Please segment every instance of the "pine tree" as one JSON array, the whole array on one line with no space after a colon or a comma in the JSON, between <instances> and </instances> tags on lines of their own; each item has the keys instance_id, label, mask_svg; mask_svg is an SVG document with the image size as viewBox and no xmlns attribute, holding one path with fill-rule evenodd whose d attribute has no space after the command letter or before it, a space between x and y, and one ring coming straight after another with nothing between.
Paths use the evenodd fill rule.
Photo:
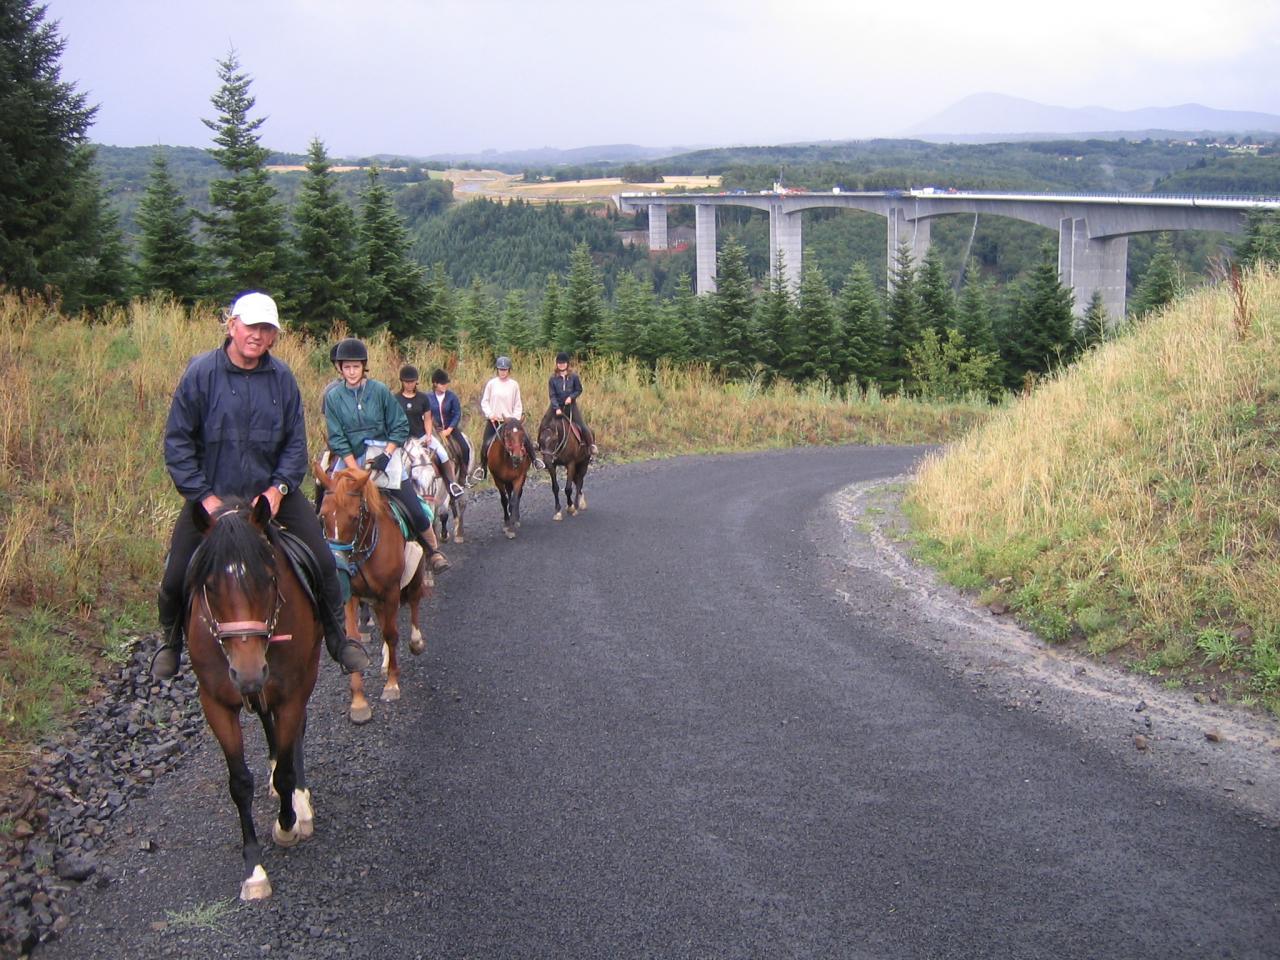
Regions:
<instances>
[{"instance_id":1,"label":"pine tree","mask_svg":"<svg viewBox=\"0 0 1280 960\"><path fill-rule=\"evenodd\" d=\"M524 291L514 290L508 293L504 301L499 336L498 349L505 353L516 351L530 351L535 345L535 333L529 322L527 297Z\"/></svg>"},{"instance_id":2,"label":"pine tree","mask_svg":"<svg viewBox=\"0 0 1280 960\"><path fill-rule=\"evenodd\" d=\"M547 276L542 303L539 314L539 345L543 347L551 347L557 342L557 332L560 326L560 317L562 301L558 275L552 273Z\"/></svg>"},{"instance_id":3,"label":"pine tree","mask_svg":"<svg viewBox=\"0 0 1280 960\"><path fill-rule=\"evenodd\" d=\"M561 323L557 336L561 348L578 357L582 357L594 351L597 347L604 316L603 285L586 243L579 243L572 254L570 271L562 300Z\"/></svg>"},{"instance_id":4,"label":"pine tree","mask_svg":"<svg viewBox=\"0 0 1280 960\"><path fill-rule=\"evenodd\" d=\"M829 288L819 268L811 263L803 271L800 287L796 326L798 351L791 356L786 366L796 371L795 379L798 383L819 380L836 381L840 373L839 351L834 308Z\"/></svg>"},{"instance_id":5,"label":"pine tree","mask_svg":"<svg viewBox=\"0 0 1280 960\"><path fill-rule=\"evenodd\" d=\"M367 186L362 193L362 207L359 234L360 265L364 273L363 295L364 331L385 327L398 339L424 336L427 320L425 283L422 268L409 257L407 232L376 167L370 167Z\"/></svg>"},{"instance_id":6,"label":"pine tree","mask_svg":"<svg viewBox=\"0 0 1280 960\"><path fill-rule=\"evenodd\" d=\"M200 251L192 231L195 215L187 207L171 176L163 153L157 151L153 157L152 166L145 193L138 208L137 219L141 232L139 274L139 286L143 294L165 292L188 306L200 295L201 285Z\"/></svg>"},{"instance_id":7,"label":"pine tree","mask_svg":"<svg viewBox=\"0 0 1280 960\"><path fill-rule=\"evenodd\" d=\"M682 272L677 278L675 285L675 293L670 303L671 311L683 332L683 339L687 343L686 358L693 360L707 361L711 360L706 329L704 298L695 296L691 276Z\"/></svg>"},{"instance_id":8,"label":"pine tree","mask_svg":"<svg viewBox=\"0 0 1280 960\"><path fill-rule=\"evenodd\" d=\"M360 309L361 285L354 213L337 191L324 144L317 138L312 140L308 155L307 172L300 187L294 218L296 226L297 267L293 276L294 287L290 298L294 308L297 327L318 338L327 335L336 320L353 329L366 329L369 324Z\"/></svg>"},{"instance_id":9,"label":"pine tree","mask_svg":"<svg viewBox=\"0 0 1280 960\"><path fill-rule=\"evenodd\" d=\"M1260 263L1275 265L1280 262L1280 214L1275 211L1248 211L1247 216L1247 227L1245 236L1237 248L1236 255L1242 266L1249 266Z\"/></svg>"},{"instance_id":10,"label":"pine tree","mask_svg":"<svg viewBox=\"0 0 1280 960\"><path fill-rule=\"evenodd\" d=\"M227 175L209 184L210 213L202 216L213 266L218 273L211 291L218 300L228 300L243 290L263 290L283 300L289 286L283 210L276 200L276 193L265 168L268 151L259 144L258 131L265 118L248 119L256 101L249 93L251 78L242 72L234 49L217 65L221 88L210 100L219 113L218 119L201 121L214 133L216 147L209 150Z\"/></svg>"},{"instance_id":11,"label":"pine tree","mask_svg":"<svg viewBox=\"0 0 1280 960\"><path fill-rule=\"evenodd\" d=\"M754 302L750 279L747 272L745 248L730 236L720 252L717 267L717 290L709 296L706 316L709 345L712 352L712 362L723 375L730 378L744 378L752 373L757 359L751 335Z\"/></svg>"},{"instance_id":12,"label":"pine tree","mask_svg":"<svg viewBox=\"0 0 1280 960\"><path fill-rule=\"evenodd\" d=\"M1084 350L1106 341L1110 335L1110 323L1101 291L1095 290L1077 332L1080 350Z\"/></svg>"},{"instance_id":13,"label":"pine tree","mask_svg":"<svg viewBox=\"0 0 1280 960\"><path fill-rule=\"evenodd\" d=\"M940 339L944 337L945 331L955 326L956 303L944 270L941 257L937 247L933 246L927 251L919 277L919 291L922 310L921 318L922 328L931 328L939 334Z\"/></svg>"},{"instance_id":14,"label":"pine tree","mask_svg":"<svg viewBox=\"0 0 1280 960\"><path fill-rule=\"evenodd\" d=\"M48 287L61 296L64 308L72 312L124 294L127 280L123 246L114 214L106 203L93 168L94 152L86 141L96 110L72 83L62 82L60 60L66 42L58 36L56 23L45 23L47 7L28 0L7 0L0 8L0 284L16 290L44 291Z\"/></svg>"},{"instance_id":15,"label":"pine tree","mask_svg":"<svg viewBox=\"0 0 1280 960\"><path fill-rule=\"evenodd\" d=\"M858 262L853 267L841 291L837 304L837 311L843 344L841 360L842 380L864 391L880 381L885 349L885 328L880 299L869 271L864 263Z\"/></svg>"},{"instance_id":16,"label":"pine tree","mask_svg":"<svg viewBox=\"0 0 1280 960\"><path fill-rule=\"evenodd\" d=\"M891 392L910 379L907 351L921 339L923 307L920 299L913 257L906 242L899 245L893 269L893 289L890 295L887 312L888 316L883 383Z\"/></svg>"},{"instance_id":17,"label":"pine tree","mask_svg":"<svg viewBox=\"0 0 1280 960\"><path fill-rule=\"evenodd\" d=\"M499 342L499 324L496 305L485 291L480 278L476 276L473 280L466 300L464 326L468 333L468 343L471 348L485 352L495 352Z\"/></svg>"},{"instance_id":18,"label":"pine tree","mask_svg":"<svg viewBox=\"0 0 1280 960\"><path fill-rule=\"evenodd\" d=\"M962 335L966 344L972 348L985 353L998 353L993 324L989 288L987 283L982 279L977 260L972 260L966 269L965 280L957 310L955 327Z\"/></svg>"},{"instance_id":19,"label":"pine tree","mask_svg":"<svg viewBox=\"0 0 1280 960\"><path fill-rule=\"evenodd\" d=\"M637 357L652 362L655 358L642 356L642 339L644 331L651 326L656 306L654 302L651 286L646 286L629 271L620 276L615 293L615 305L607 323L602 341L603 348L622 357Z\"/></svg>"},{"instance_id":20,"label":"pine tree","mask_svg":"<svg viewBox=\"0 0 1280 960\"><path fill-rule=\"evenodd\" d=\"M797 336L795 305L790 285L786 277L784 255L780 249L776 254L774 267L767 289L757 302L752 331L752 335L756 345L756 356L771 378L788 375L785 366L787 358L795 353Z\"/></svg>"},{"instance_id":21,"label":"pine tree","mask_svg":"<svg viewBox=\"0 0 1280 960\"><path fill-rule=\"evenodd\" d=\"M653 367L661 360L684 361L690 359L691 345L687 330L681 315L681 307L677 299L659 305L653 310L650 324L642 333L641 356Z\"/></svg>"},{"instance_id":22,"label":"pine tree","mask_svg":"<svg viewBox=\"0 0 1280 960\"><path fill-rule=\"evenodd\" d=\"M1015 387L1020 384L1028 372L1040 376L1073 358L1077 345L1074 338L1074 322L1071 292L1062 286L1057 273L1056 254L1051 245L1043 248L1040 262L1034 267L1016 304L1009 336L1007 359Z\"/></svg>"},{"instance_id":23,"label":"pine tree","mask_svg":"<svg viewBox=\"0 0 1280 960\"><path fill-rule=\"evenodd\" d=\"M1137 318L1149 315L1170 303L1181 294L1183 285L1178 265L1173 253L1170 236L1166 233L1160 235L1156 242L1154 254L1134 295L1131 311Z\"/></svg>"},{"instance_id":24,"label":"pine tree","mask_svg":"<svg viewBox=\"0 0 1280 960\"><path fill-rule=\"evenodd\" d=\"M441 262L436 262L426 283L426 292L424 312L424 327L430 337L446 350L454 351L458 350L458 312L454 294L445 265Z\"/></svg>"}]
</instances>

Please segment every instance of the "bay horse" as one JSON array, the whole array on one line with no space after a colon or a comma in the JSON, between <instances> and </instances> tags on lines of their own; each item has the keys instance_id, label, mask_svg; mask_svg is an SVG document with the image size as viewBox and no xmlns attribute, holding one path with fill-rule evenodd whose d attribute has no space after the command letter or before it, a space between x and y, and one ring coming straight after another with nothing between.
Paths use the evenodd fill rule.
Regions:
<instances>
[{"instance_id":1,"label":"bay horse","mask_svg":"<svg viewBox=\"0 0 1280 960\"><path fill-rule=\"evenodd\" d=\"M526 435L522 421L518 418L508 418L498 427L486 453L486 465L500 496L504 514L503 530L507 539L513 539L520 524L519 507L523 489L531 462L526 451Z\"/></svg>"},{"instance_id":2,"label":"bay horse","mask_svg":"<svg viewBox=\"0 0 1280 960\"><path fill-rule=\"evenodd\" d=\"M250 901L270 896L272 891L262 860L252 814L254 777L245 761L240 711L246 707L261 719L270 755L273 794L279 797L279 812L271 831L277 846L288 847L313 834L314 814L305 780L303 749L307 704L317 677L324 627L308 593L285 554L278 531L270 526L271 510L266 497L258 497L252 505L228 498L223 509L210 516L198 502L194 509L194 522L204 538L192 558L186 576L188 649L206 721L223 750L229 774L229 789L241 822L244 870L239 898Z\"/></svg>"},{"instance_id":3,"label":"bay horse","mask_svg":"<svg viewBox=\"0 0 1280 960\"><path fill-rule=\"evenodd\" d=\"M350 577L351 595L346 605L346 628L349 636L357 633L357 601L366 600L377 618L383 641L382 675L386 678L381 698L386 703L400 699L398 647L399 638L398 615L402 604L408 605L411 623L410 652L417 655L426 648L419 621L421 602L428 579L425 554L416 540L407 542L386 498L371 480L371 471L351 467L330 475L313 463L313 474L325 490L319 515L326 539L334 552L340 573L345 569ZM348 716L354 724L369 722L373 714L364 692L363 674L354 671L350 676L351 701Z\"/></svg>"},{"instance_id":4,"label":"bay horse","mask_svg":"<svg viewBox=\"0 0 1280 960\"><path fill-rule=\"evenodd\" d=\"M590 447L571 425L569 416L556 417L550 410L540 426L538 446L550 477L555 506L554 520L559 521L563 519L560 500L560 489L558 481L558 466L565 466L565 505L571 517L579 511L587 509L587 502L583 490L583 481L588 470L591 457Z\"/></svg>"}]
</instances>

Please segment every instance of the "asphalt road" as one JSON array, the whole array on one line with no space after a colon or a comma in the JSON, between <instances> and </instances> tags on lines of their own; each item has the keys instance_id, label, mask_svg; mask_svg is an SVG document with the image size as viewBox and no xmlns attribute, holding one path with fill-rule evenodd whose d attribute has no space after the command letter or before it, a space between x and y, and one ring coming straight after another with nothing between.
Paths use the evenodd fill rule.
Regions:
<instances>
[{"instance_id":1,"label":"asphalt road","mask_svg":"<svg viewBox=\"0 0 1280 960\"><path fill-rule=\"evenodd\" d=\"M181 771L157 784L117 835L110 884L78 894L74 925L37 957L143 957L808 958L1275 957L1280 954L1280 837L1273 825L1205 792L1125 762L1048 713L1010 709L913 641L908 599L876 572L847 571L843 590L876 601L878 616L862 616L832 590L834 521L827 497L848 484L907 471L921 450L849 448L668 461L616 469L588 479L589 512L554 524L546 485L528 493L520 538L503 540L496 500L473 504L466 545L449 548L454 564L430 605L427 654L408 662L399 704L375 704L375 721L360 729L345 722L342 681L329 663L313 700L308 743L317 835L294 850L267 849L266 863L276 894L265 903L225 906L239 891L239 843L222 760L210 737ZM273 810L259 774L258 822L265 837Z\"/></svg>"}]
</instances>

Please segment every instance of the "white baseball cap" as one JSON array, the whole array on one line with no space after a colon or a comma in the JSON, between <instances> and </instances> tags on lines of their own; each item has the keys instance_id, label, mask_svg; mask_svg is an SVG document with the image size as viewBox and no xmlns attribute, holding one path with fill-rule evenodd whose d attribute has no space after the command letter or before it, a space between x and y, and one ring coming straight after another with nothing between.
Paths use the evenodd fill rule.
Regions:
<instances>
[{"instance_id":1,"label":"white baseball cap","mask_svg":"<svg viewBox=\"0 0 1280 960\"><path fill-rule=\"evenodd\" d=\"M245 325L269 324L277 329L282 328L279 318L277 306L274 300L269 296L260 292L253 292L242 295L235 303L231 309L231 316L238 317Z\"/></svg>"}]
</instances>

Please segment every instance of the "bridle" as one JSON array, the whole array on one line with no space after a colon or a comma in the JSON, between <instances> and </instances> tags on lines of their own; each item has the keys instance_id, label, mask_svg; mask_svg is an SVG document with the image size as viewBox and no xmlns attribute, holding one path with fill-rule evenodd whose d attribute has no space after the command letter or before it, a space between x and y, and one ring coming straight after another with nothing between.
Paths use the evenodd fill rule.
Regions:
<instances>
[{"instance_id":1,"label":"bridle","mask_svg":"<svg viewBox=\"0 0 1280 960\"><path fill-rule=\"evenodd\" d=\"M543 449L543 453L548 457L555 458L564 450L567 445L570 432L566 417L559 417L554 421L559 429L559 440L556 446L552 450Z\"/></svg>"},{"instance_id":2,"label":"bridle","mask_svg":"<svg viewBox=\"0 0 1280 960\"><path fill-rule=\"evenodd\" d=\"M349 568L358 568L376 549L378 542L378 524L369 522L370 514L364 495L360 495L359 511L356 518L354 531L350 542L337 539L337 523L333 524L334 537L326 537L326 541L332 551L337 555L347 554L346 561ZM360 546L367 539L367 544Z\"/></svg>"},{"instance_id":3,"label":"bridle","mask_svg":"<svg viewBox=\"0 0 1280 960\"><path fill-rule=\"evenodd\" d=\"M523 434L523 428L519 426L517 421L505 421L498 429L497 437L515 465L518 466L526 454L523 442L518 444L518 451L512 449L512 445L508 442L518 429Z\"/></svg>"},{"instance_id":4,"label":"bridle","mask_svg":"<svg viewBox=\"0 0 1280 960\"><path fill-rule=\"evenodd\" d=\"M204 609L196 611L199 619L222 648L224 654L230 662L227 645L229 641L260 637L269 643L284 642L292 639L292 634L275 634L275 628L284 605L284 597L279 589L277 577L272 575L272 591L274 599L270 615L268 620L219 621L214 615L207 593L207 585L201 585L201 597Z\"/></svg>"}]
</instances>

